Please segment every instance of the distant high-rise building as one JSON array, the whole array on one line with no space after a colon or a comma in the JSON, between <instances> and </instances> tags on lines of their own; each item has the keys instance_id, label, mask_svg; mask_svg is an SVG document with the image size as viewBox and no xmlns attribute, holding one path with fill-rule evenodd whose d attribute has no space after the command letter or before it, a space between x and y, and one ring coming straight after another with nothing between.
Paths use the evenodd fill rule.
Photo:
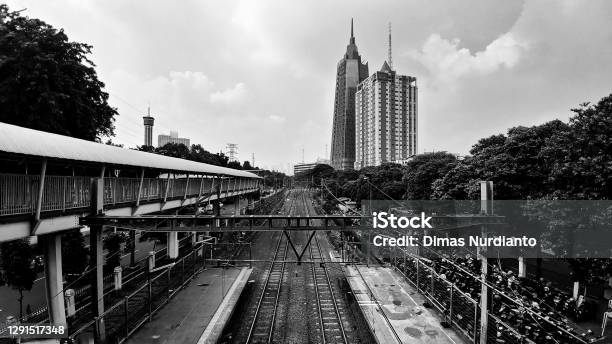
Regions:
<instances>
[{"instance_id":1,"label":"distant high-rise building","mask_svg":"<svg viewBox=\"0 0 612 344\"><path fill-rule=\"evenodd\" d=\"M154 118L150 116L150 112L148 115L143 117L144 125L144 145L147 146L152 146L153 128L154 122Z\"/></svg>"},{"instance_id":2,"label":"distant high-rise building","mask_svg":"<svg viewBox=\"0 0 612 344\"><path fill-rule=\"evenodd\" d=\"M416 77L397 75L386 60L381 69L358 85L356 95L356 153L355 168L360 169L367 166L376 166L386 162L393 162L402 163L417 153L418 132L417 127L417 92ZM389 61L391 49L389 46Z\"/></svg>"},{"instance_id":3,"label":"distant high-rise building","mask_svg":"<svg viewBox=\"0 0 612 344\"><path fill-rule=\"evenodd\" d=\"M164 135L162 134L158 135L158 147L162 147L168 143L183 144L188 147L190 147L190 139L186 138L182 138L178 137L178 132L174 131L170 131L170 135Z\"/></svg>"},{"instance_id":4,"label":"distant high-rise building","mask_svg":"<svg viewBox=\"0 0 612 344\"><path fill-rule=\"evenodd\" d=\"M353 22L351 18L351 37L344 56L338 63L337 67L334 112L331 153L331 164L335 169L346 170L354 168L355 156L355 94L357 89L357 85L369 75L367 63L362 63L355 41L353 30Z\"/></svg>"}]
</instances>

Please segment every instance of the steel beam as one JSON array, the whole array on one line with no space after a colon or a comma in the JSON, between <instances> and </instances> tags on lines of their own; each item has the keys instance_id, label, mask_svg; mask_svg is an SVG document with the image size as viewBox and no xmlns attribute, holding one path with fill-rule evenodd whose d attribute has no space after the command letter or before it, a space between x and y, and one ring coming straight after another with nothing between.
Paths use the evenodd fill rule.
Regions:
<instances>
[{"instance_id":1,"label":"steel beam","mask_svg":"<svg viewBox=\"0 0 612 344\"><path fill-rule=\"evenodd\" d=\"M141 173L140 178L138 192L136 203L136 207L138 207L140 205L140 201L141 197L142 189L144 181L144 169L145 168L141 169Z\"/></svg>"},{"instance_id":2,"label":"steel beam","mask_svg":"<svg viewBox=\"0 0 612 344\"><path fill-rule=\"evenodd\" d=\"M190 174L187 174L186 184L184 192L184 196L183 197L184 200L187 199L187 195L189 186L190 178Z\"/></svg>"},{"instance_id":3,"label":"steel beam","mask_svg":"<svg viewBox=\"0 0 612 344\"><path fill-rule=\"evenodd\" d=\"M47 163L47 159L43 159L42 162L40 176L39 181L38 196L35 215L33 224L30 233L31 235L35 235L39 225L40 225L41 212L42 208L42 203L44 195L44 190L46 174Z\"/></svg>"},{"instance_id":4,"label":"steel beam","mask_svg":"<svg viewBox=\"0 0 612 344\"><path fill-rule=\"evenodd\" d=\"M328 221L342 222L334 228L357 227L365 228L370 226L367 221L368 217L357 216L325 215L303 216L265 215L202 215L198 216L192 215L169 215L165 214L157 215L118 216L110 215L103 216L81 217L79 223L85 225L100 224L112 226L135 225L144 226L157 224L163 221L174 220L189 222L195 222L195 225L208 225L216 220L227 220L231 225L226 227L247 228L253 227L252 222L270 223L271 227L298 227L303 228L316 227L309 225L312 220L320 220L324 224L317 227L331 227ZM431 224L434 230L438 230L454 228L464 228L482 225L495 225L504 224L504 216L485 216L477 215L472 217L464 216L457 217L441 216L432 216Z\"/></svg>"}]
</instances>

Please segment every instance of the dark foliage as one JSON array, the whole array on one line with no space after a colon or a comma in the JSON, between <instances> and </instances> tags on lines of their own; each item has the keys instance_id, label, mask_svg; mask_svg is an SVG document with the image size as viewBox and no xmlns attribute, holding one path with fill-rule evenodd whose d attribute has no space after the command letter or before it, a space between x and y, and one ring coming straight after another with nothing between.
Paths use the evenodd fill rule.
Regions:
<instances>
[{"instance_id":1,"label":"dark foliage","mask_svg":"<svg viewBox=\"0 0 612 344\"><path fill-rule=\"evenodd\" d=\"M63 30L58 30L43 21L23 16L18 12L11 12L6 5L0 3L0 121L39 130L90 140L99 140L104 136L114 136L114 117L118 112L108 104L108 94L103 91L105 84L98 79L94 63L88 59L92 46L82 43L70 42Z\"/></svg>"}]
</instances>

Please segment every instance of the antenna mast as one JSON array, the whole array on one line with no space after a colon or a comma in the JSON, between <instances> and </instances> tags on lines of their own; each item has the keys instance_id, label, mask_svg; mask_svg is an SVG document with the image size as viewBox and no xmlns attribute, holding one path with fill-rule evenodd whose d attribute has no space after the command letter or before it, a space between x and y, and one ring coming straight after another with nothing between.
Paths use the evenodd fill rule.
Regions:
<instances>
[{"instance_id":1,"label":"antenna mast","mask_svg":"<svg viewBox=\"0 0 612 344\"><path fill-rule=\"evenodd\" d=\"M393 69L392 52L392 41L391 36L392 38L392 33L391 22L389 22L388 27L388 63L390 68Z\"/></svg>"}]
</instances>

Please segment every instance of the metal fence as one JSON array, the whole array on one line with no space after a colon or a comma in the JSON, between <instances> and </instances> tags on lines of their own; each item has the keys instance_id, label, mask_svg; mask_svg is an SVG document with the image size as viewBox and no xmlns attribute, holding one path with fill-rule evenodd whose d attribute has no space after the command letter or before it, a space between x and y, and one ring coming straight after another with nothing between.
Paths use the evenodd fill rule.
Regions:
<instances>
[{"instance_id":1,"label":"metal fence","mask_svg":"<svg viewBox=\"0 0 612 344\"><path fill-rule=\"evenodd\" d=\"M444 321L461 333L473 343L480 343L480 303L470 295L461 290L455 285L437 273L434 269L418 259L409 258L404 260L400 259L394 260L394 268L426 298L431 305L443 315ZM489 313L487 331L487 343L503 343L534 344L534 342L518 332L511 326L499 318Z\"/></svg>"},{"instance_id":2,"label":"metal fence","mask_svg":"<svg viewBox=\"0 0 612 344\"><path fill-rule=\"evenodd\" d=\"M111 291L117 301L100 316L78 327L69 337L73 342L81 342L93 337L96 330L105 334L107 343L122 343L144 323L149 320L162 307L188 282L205 267L206 263L203 245L199 245L179 260L174 265L155 273L145 273L144 283L134 290Z\"/></svg>"},{"instance_id":3,"label":"metal fence","mask_svg":"<svg viewBox=\"0 0 612 344\"><path fill-rule=\"evenodd\" d=\"M86 284L74 289L75 307L75 314L70 321L71 325L70 330L74 330L74 326L81 326L82 324L90 322L93 317L91 310L91 302L90 285ZM125 267L122 276L123 292L130 292L138 288L146 282L149 256L145 256L135 262L134 266ZM112 272L103 276L104 298L104 305L112 305L120 301L117 294L114 290L114 276ZM46 323L49 319L48 309L47 305L43 305L24 315L20 320L21 323ZM172 261L167 257L167 248L165 247L154 252L156 266L161 266ZM191 238L189 235L179 240L179 251L182 256L190 254L190 252L185 252L186 249L193 249L188 243ZM4 331L7 325L5 322L0 325L0 332ZM89 282L90 277L84 277L79 280ZM210 245L207 245L205 252L211 251ZM64 288L74 288L68 286Z\"/></svg>"},{"instance_id":4,"label":"metal fence","mask_svg":"<svg viewBox=\"0 0 612 344\"><path fill-rule=\"evenodd\" d=\"M109 206L135 202L139 199L144 202L149 201L199 195L207 196L215 193L218 183L222 194L226 196L238 192L251 190L257 187L257 180L240 178L228 179L202 178L143 178L141 187L139 178L118 178L110 177L104 179L104 205ZM64 211L89 207L91 198L91 177L83 176L46 176L43 191L43 197L41 205L41 211ZM13 215L32 214L36 212L40 181L40 176L34 175L0 174L0 216Z\"/></svg>"},{"instance_id":5,"label":"metal fence","mask_svg":"<svg viewBox=\"0 0 612 344\"><path fill-rule=\"evenodd\" d=\"M473 342L477 342L479 337L480 312L478 302L447 280L441 277L430 267L418 260L410 258L406 260L396 260L394 265L395 269L405 277L407 281L413 285L444 317L445 320Z\"/></svg>"},{"instance_id":6,"label":"metal fence","mask_svg":"<svg viewBox=\"0 0 612 344\"><path fill-rule=\"evenodd\" d=\"M420 259L404 257L390 260L394 268L428 300L429 304L442 314L444 321L461 333L473 343L480 343L480 323L481 315L479 302L471 295L460 289L442 275L438 274L435 270ZM528 336L504 320L487 311L487 343L495 344L500 343L535 344ZM538 323L543 326L543 331L552 331L569 342L576 343L587 343L587 341L577 337L566 330L553 326L547 322L544 318L540 318Z\"/></svg>"}]
</instances>

